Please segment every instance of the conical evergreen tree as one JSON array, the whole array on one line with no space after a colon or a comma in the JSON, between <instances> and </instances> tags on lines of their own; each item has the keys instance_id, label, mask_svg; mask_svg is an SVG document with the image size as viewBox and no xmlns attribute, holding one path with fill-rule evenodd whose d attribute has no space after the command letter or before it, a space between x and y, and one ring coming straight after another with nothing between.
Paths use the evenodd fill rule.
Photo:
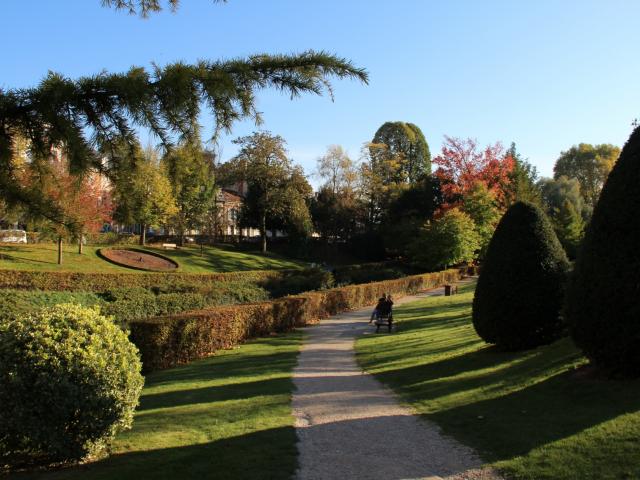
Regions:
<instances>
[{"instance_id":1,"label":"conical evergreen tree","mask_svg":"<svg viewBox=\"0 0 640 480\"><path fill-rule=\"evenodd\" d=\"M617 372L635 376L640 375L640 142L640 128L636 128L630 137L608 178L596 206L572 275L567 297L566 317L574 341L594 363Z\"/></svg>"},{"instance_id":2,"label":"conical evergreen tree","mask_svg":"<svg viewBox=\"0 0 640 480\"><path fill-rule=\"evenodd\" d=\"M559 313L563 300L565 279L569 264L564 251L549 220L541 209L533 204L518 202L509 208L499 223L489 245L478 283L473 303L473 323L477 332L486 342L494 344L505 350L520 350L551 342L560 337L564 329Z\"/></svg>"}]
</instances>

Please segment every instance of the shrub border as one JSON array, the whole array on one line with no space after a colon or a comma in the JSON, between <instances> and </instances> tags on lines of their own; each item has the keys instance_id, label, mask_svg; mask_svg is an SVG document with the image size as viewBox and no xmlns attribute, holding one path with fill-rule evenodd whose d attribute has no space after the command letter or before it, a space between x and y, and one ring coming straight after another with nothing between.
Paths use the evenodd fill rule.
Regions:
<instances>
[{"instance_id":1,"label":"shrub border","mask_svg":"<svg viewBox=\"0 0 640 480\"><path fill-rule=\"evenodd\" d=\"M25 270L0 269L0 289L36 290L55 291L77 291L100 292L118 287L136 287L149 288L160 285L186 282L200 284L206 284L214 282L235 281L242 280L259 282L281 277L290 272L294 272L299 270L258 270L217 273L151 272L124 272L120 273L76 272L62 271L56 272Z\"/></svg>"},{"instance_id":2,"label":"shrub border","mask_svg":"<svg viewBox=\"0 0 640 480\"><path fill-rule=\"evenodd\" d=\"M212 355L219 349L230 348L251 338L290 331L295 328L317 323L322 319L338 313L373 304L384 293L390 293L397 297L440 286L460 279L467 274L466 267L389 280L353 285L280 298L272 301L210 308L172 315L155 317L130 322L130 337L140 350L145 372L168 368Z\"/></svg>"}]
</instances>

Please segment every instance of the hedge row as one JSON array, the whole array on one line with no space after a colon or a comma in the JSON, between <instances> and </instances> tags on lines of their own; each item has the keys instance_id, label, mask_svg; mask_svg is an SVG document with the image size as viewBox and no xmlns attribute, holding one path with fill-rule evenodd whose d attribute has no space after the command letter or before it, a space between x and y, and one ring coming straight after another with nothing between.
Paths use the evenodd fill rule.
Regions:
<instances>
[{"instance_id":1,"label":"hedge row","mask_svg":"<svg viewBox=\"0 0 640 480\"><path fill-rule=\"evenodd\" d=\"M288 272L270 270L234 272L209 274L167 273L94 273L72 272L51 272L8 270L0 270L0 288L49 290L54 291L76 291L99 292L121 287L156 288L162 290L178 290L185 286L199 285L204 286L219 282L237 280L260 282L278 279Z\"/></svg>"},{"instance_id":2,"label":"hedge row","mask_svg":"<svg viewBox=\"0 0 640 480\"><path fill-rule=\"evenodd\" d=\"M389 293L397 297L434 287L459 279L464 272L454 269L440 272L418 275L372 283L348 286L287 297L268 302L219 307L130 322L131 338L141 351L144 371L167 368L211 355L217 350L231 347L253 337L265 335L274 332L285 332L297 327L315 323L322 319L340 312L372 304L384 293Z\"/></svg>"}]
</instances>

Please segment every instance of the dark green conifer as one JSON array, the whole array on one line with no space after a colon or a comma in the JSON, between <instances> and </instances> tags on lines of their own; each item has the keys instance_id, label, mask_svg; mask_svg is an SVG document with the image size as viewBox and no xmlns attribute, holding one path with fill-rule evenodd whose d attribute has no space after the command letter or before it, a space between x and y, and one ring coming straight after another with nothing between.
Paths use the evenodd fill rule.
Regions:
<instances>
[{"instance_id":1,"label":"dark green conifer","mask_svg":"<svg viewBox=\"0 0 640 480\"><path fill-rule=\"evenodd\" d=\"M564 251L547 217L539 207L529 203L517 202L509 208L501 220L489 244L473 302L473 323L477 332L486 342L494 344L505 350L519 350L550 343L562 335L564 328L559 314L563 300L565 279L569 264Z\"/></svg>"},{"instance_id":2,"label":"dark green conifer","mask_svg":"<svg viewBox=\"0 0 640 480\"><path fill-rule=\"evenodd\" d=\"M630 137L608 178L595 208L582 245L568 289L566 315L571 335L577 344L594 363L618 373L636 376L640 373L640 139L640 129L636 128Z\"/></svg>"}]
</instances>

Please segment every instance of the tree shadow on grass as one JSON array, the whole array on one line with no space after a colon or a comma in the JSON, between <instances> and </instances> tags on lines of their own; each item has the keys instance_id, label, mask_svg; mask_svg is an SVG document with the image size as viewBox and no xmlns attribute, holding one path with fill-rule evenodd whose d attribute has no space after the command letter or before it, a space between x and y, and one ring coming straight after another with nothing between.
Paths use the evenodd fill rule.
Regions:
<instances>
[{"instance_id":1,"label":"tree shadow on grass","mask_svg":"<svg viewBox=\"0 0 640 480\"><path fill-rule=\"evenodd\" d=\"M443 427L445 431L478 450L489 461L504 460L526 454L534 449L568 437L628 413L640 412L640 405L637 400L640 395L640 382L630 382L577 380L573 371L565 372L511 393L437 412L427 416Z\"/></svg>"},{"instance_id":2,"label":"tree shadow on grass","mask_svg":"<svg viewBox=\"0 0 640 480\"><path fill-rule=\"evenodd\" d=\"M168 370L158 371L147 375L145 383L146 387L161 386L165 384L177 384L181 383L223 379L233 377L255 377L265 375L275 375L289 373L297 361L297 353L285 352L274 353L269 350L273 347L280 347L295 346L299 344L301 333L295 332L284 335L251 340L251 346L263 346L265 351L258 351L247 356L241 348L234 351L224 351L222 355L216 355Z\"/></svg>"},{"instance_id":3,"label":"tree shadow on grass","mask_svg":"<svg viewBox=\"0 0 640 480\"><path fill-rule=\"evenodd\" d=\"M575 366L583 361L568 338L554 344L523 352L502 352L491 346L428 363L384 371L376 375L378 379L394 388L407 398L422 405L427 418L436 422L449 434L479 451L485 460L492 461L504 460L528 453L533 449L570 436L622 415L640 410L640 381L614 381L585 379L576 374Z\"/></svg>"},{"instance_id":4,"label":"tree shadow on grass","mask_svg":"<svg viewBox=\"0 0 640 480\"><path fill-rule=\"evenodd\" d=\"M60 480L64 479L101 480L143 480L147 479L162 480L187 480L196 479L235 480L245 478L270 480L291 478L296 468L296 436L294 427L282 427L248 433L243 435L200 444L153 450L116 454L103 460L79 466L49 472L14 474L13 479L43 479Z\"/></svg>"},{"instance_id":5,"label":"tree shadow on grass","mask_svg":"<svg viewBox=\"0 0 640 480\"><path fill-rule=\"evenodd\" d=\"M207 403L246 399L256 396L265 395L270 395L274 392L286 392L292 390L292 379L287 377L222 385L159 393L144 395L137 410L141 412L149 410Z\"/></svg>"}]
</instances>

